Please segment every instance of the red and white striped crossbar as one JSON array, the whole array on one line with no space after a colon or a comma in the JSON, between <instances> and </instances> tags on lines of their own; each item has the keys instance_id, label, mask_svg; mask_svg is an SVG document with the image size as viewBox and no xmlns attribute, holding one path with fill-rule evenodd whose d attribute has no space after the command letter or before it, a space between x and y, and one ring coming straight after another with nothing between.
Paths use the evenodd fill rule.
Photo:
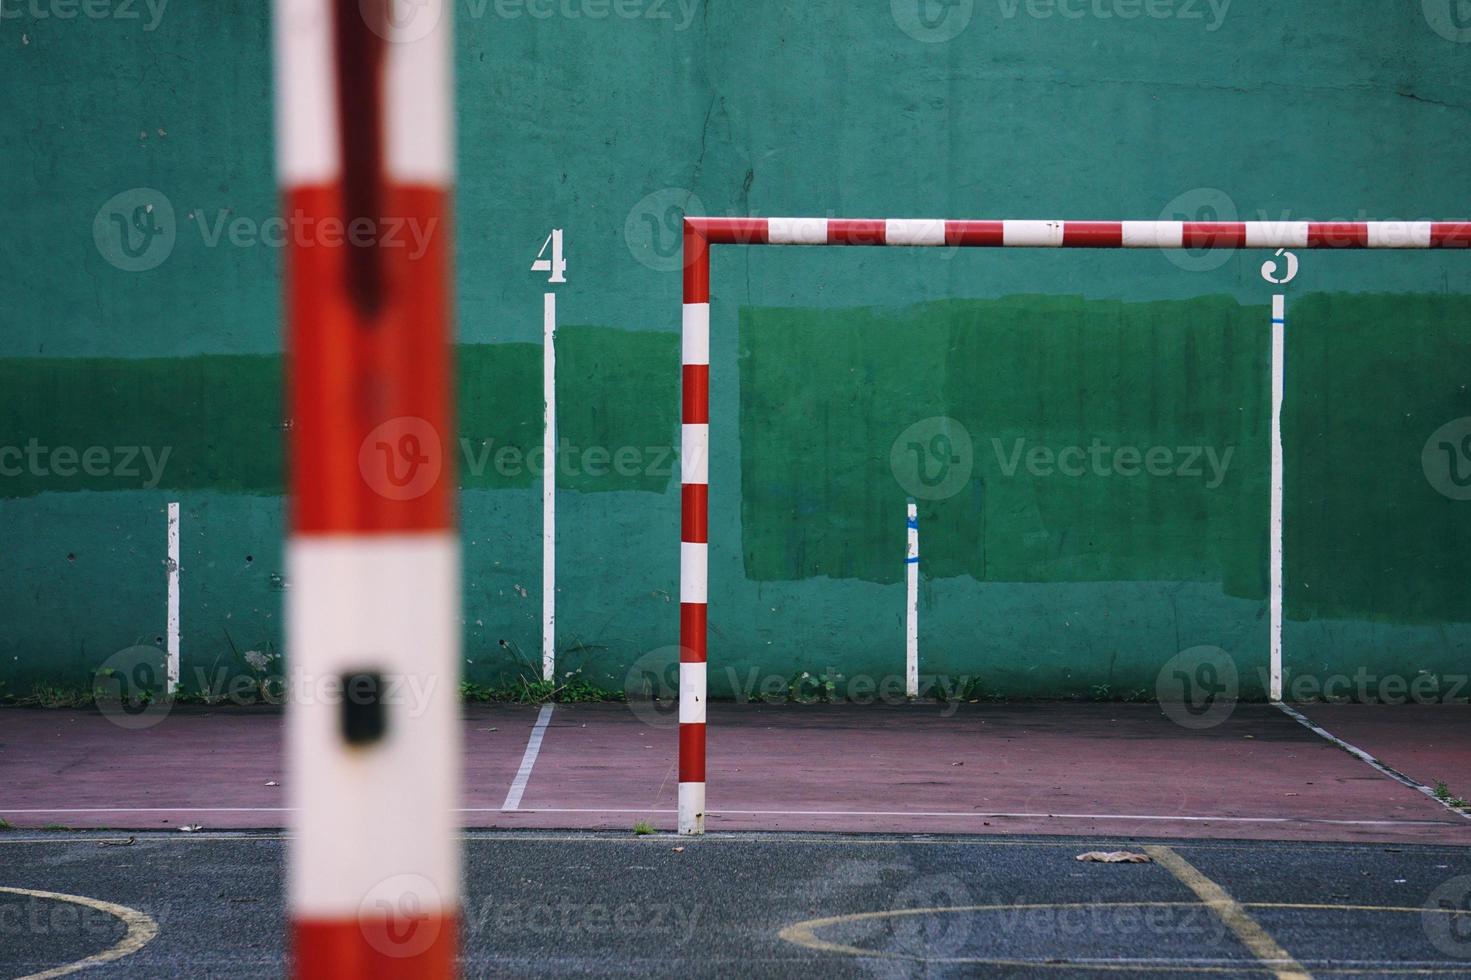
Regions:
<instances>
[{"instance_id":1,"label":"red and white striped crossbar","mask_svg":"<svg viewBox=\"0 0 1471 980\"><path fill-rule=\"evenodd\" d=\"M1471 248L1471 222L1230 222L765 218L687 217L684 223L681 596L680 629L680 703L678 828L682 834L703 834L705 818L708 576L710 276L709 248L713 245L763 245L1207 249Z\"/></svg>"},{"instance_id":2,"label":"red and white striped crossbar","mask_svg":"<svg viewBox=\"0 0 1471 980\"><path fill-rule=\"evenodd\" d=\"M460 879L458 824L459 551L454 518L453 417L450 196L453 179L452 16L434 6L393 13L390 0L274 0L278 169L285 215L302 215L319 237L293 235L285 263L288 367L290 506L287 548L288 790L293 810L288 876L292 975L303 978L448 978L456 975ZM389 234L409 222L427 237L427 248L410 250Z\"/></svg>"},{"instance_id":3,"label":"red and white striped crossbar","mask_svg":"<svg viewBox=\"0 0 1471 980\"><path fill-rule=\"evenodd\" d=\"M1462 248L1471 247L1471 221L1441 222L1315 222L1309 221L1235 222L869 219L810 218L690 218L685 219L686 241L693 235L705 244L874 246L1205 249Z\"/></svg>"}]
</instances>

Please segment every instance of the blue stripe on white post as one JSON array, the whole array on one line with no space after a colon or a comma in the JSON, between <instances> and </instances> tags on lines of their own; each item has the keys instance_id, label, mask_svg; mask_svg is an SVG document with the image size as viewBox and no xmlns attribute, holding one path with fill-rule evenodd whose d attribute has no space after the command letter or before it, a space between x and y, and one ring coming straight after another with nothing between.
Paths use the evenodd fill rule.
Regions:
<instances>
[{"instance_id":1,"label":"blue stripe on white post","mask_svg":"<svg viewBox=\"0 0 1471 980\"><path fill-rule=\"evenodd\" d=\"M907 503L907 523L906 574L907 593L906 604L906 693L909 698L917 698L919 694L918 651L918 609L919 547L917 505L914 499L910 498Z\"/></svg>"}]
</instances>

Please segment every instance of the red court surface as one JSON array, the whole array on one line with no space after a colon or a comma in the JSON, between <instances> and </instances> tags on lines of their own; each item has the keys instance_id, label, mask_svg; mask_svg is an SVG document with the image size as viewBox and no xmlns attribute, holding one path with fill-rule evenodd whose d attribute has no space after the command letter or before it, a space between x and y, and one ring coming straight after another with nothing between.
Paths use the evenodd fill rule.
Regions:
<instances>
[{"instance_id":1,"label":"red court surface","mask_svg":"<svg viewBox=\"0 0 1471 980\"><path fill-rule=\"evenodd\" d=\"M1324 704L1312 706L1307 712L1314 722L1337 737L1371 754L1388 766L1423 784L1433 787L1440 782L1446 783L1453 794L1471 799L1471 706L1461 704L1391 705Z\"/></svg>"},{"instance_id":2,"label":"red court surface","mask_svg":"<svg viewBox=\"0 0 1471 980\"><path fill-rule=\"evenodd\" d=\"M1471 819L1388 777L1269 705L1241 705L1219 726L1198 730L1177 726L1154 704L1046 704L881 707L713 704L709 713L709 830L739 830L1007 834L1091 834L1159 837L1414 842L1471 845ZM150 729L126 730L94 711L0 708L0 815L17 827L156 829L196 823L209 830L275 828L288 824L282 758L282 718L277 710L179 707ZM479 828L630 829L639 820L673 830L677 783L673 716L664 711L621 704L556 705L555 709L473 705L465 712L464 825ZM1471 731L1464 706L1373 707L1317 705L1304 709L1314 722L1427 784L1471 771ZM527 751L539 717L549 717L537 753Z\"/></svg>"}]
</instances>

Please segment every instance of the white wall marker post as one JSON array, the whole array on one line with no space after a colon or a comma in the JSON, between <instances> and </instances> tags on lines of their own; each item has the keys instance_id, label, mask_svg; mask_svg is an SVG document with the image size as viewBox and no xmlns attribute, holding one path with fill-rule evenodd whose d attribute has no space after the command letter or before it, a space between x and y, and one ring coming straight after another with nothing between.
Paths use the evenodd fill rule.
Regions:
<instances>
[{"instance_id":1,"label":"white wall marker post","mask_svg":"<svg viewBox=\"0 0 1471 980\"><path fill-rule=\"evenodd\" d=\"M1283 689L1282 635L1283 601L1284 458L1282 439L1282 411L1285 387L1285 295L1279 294L1273 297L1271 330L1272 334L1272 422L1270 533L1269 635L1270 651L1270 697L1273 702L1281 702Z\"/></svg>"},{"instance_id":2,"label":"white wall marker post","mask_svg":"<svg viewBox=\"0 0 1471 980\"><path fill-rule=\"evenodd\" d=\"M552 681L555 674L555 603L556 555L555 502L558 463L555 377L556 373L555 341L556 319L556 295L548 291L544 298L544 375L543 379L545 408L543 452L543 624L542 647L544 680Z\"/></svg>"},{"instance_id":3,"label":"white wall marker post","mask_svg":"<svg viewBox=\"0 0 1471 980\"><path fill-rule=\"evenodd\" d=\"M919 534L916 501L911 497L907 503L907 523L906 573L907 589L906 612L906 693L912 699L919 697L918 644Z\"/></svg>"},{"instance_id":4,"label":"white wall marker post","mask_svg":"<svg viewBox=\"0 0 1471 980\"><path fill-rule=\"evenodd\" d=\"M176 693L180 678L180 506L177 501L167 504L167 636L166 693L171 696Z\"/></svg>"}]
</instances>

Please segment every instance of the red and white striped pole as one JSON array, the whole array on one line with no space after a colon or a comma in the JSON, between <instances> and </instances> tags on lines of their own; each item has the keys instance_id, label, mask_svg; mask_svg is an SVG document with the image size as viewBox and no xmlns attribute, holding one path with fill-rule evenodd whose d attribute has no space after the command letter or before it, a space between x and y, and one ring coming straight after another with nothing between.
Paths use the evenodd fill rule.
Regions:
<instances>
[{"instance_id":1,"label":"red and white striped pole","mask_svg":"<svg viewBox=\"0 0 1471 980\"><path fill-rule=\"evenodd\" d=\"M775 218L717 218L689 216L684 221L684 263L680 713L678 829L685 835L704 831L706 776L706 731L709 408L710 247L716 245L886 246L1176 249L1471 249L1471 222L1314 222L1308 221L1240 222Z\"/></svg>"},{"instance_id":2,"label":"red and white striped pole","mask_svg":"<svg viewBox=\"0 0 1471 980\"><path fill-rule=\"evenodd\" d=\"M680 652L678 832L682 834L703 834L705 821L705 764L706 752L707 650L709 459L710 269L708 243L704 235L687 221L684 239L684 295L682 345L682 415L681 438L682 510L680 612Z\"/></svg>"},{"instance_id":3,"label":"red and white striped pole","mask_svg":"<svg viewBox=\"0 0 1471 980\"><path fill-rule=\"evenodd\" d=\"M291 485L287 609L289 794L294 818L288 858L292 970L295 977L450 977L456 974L459 895L458 810L459 553L454 521L450 203L453 155L451 7L436 0L406 7L387 0L275 0L277 152L289 242L285 264Z\"/></svg>"}]
</instances>

